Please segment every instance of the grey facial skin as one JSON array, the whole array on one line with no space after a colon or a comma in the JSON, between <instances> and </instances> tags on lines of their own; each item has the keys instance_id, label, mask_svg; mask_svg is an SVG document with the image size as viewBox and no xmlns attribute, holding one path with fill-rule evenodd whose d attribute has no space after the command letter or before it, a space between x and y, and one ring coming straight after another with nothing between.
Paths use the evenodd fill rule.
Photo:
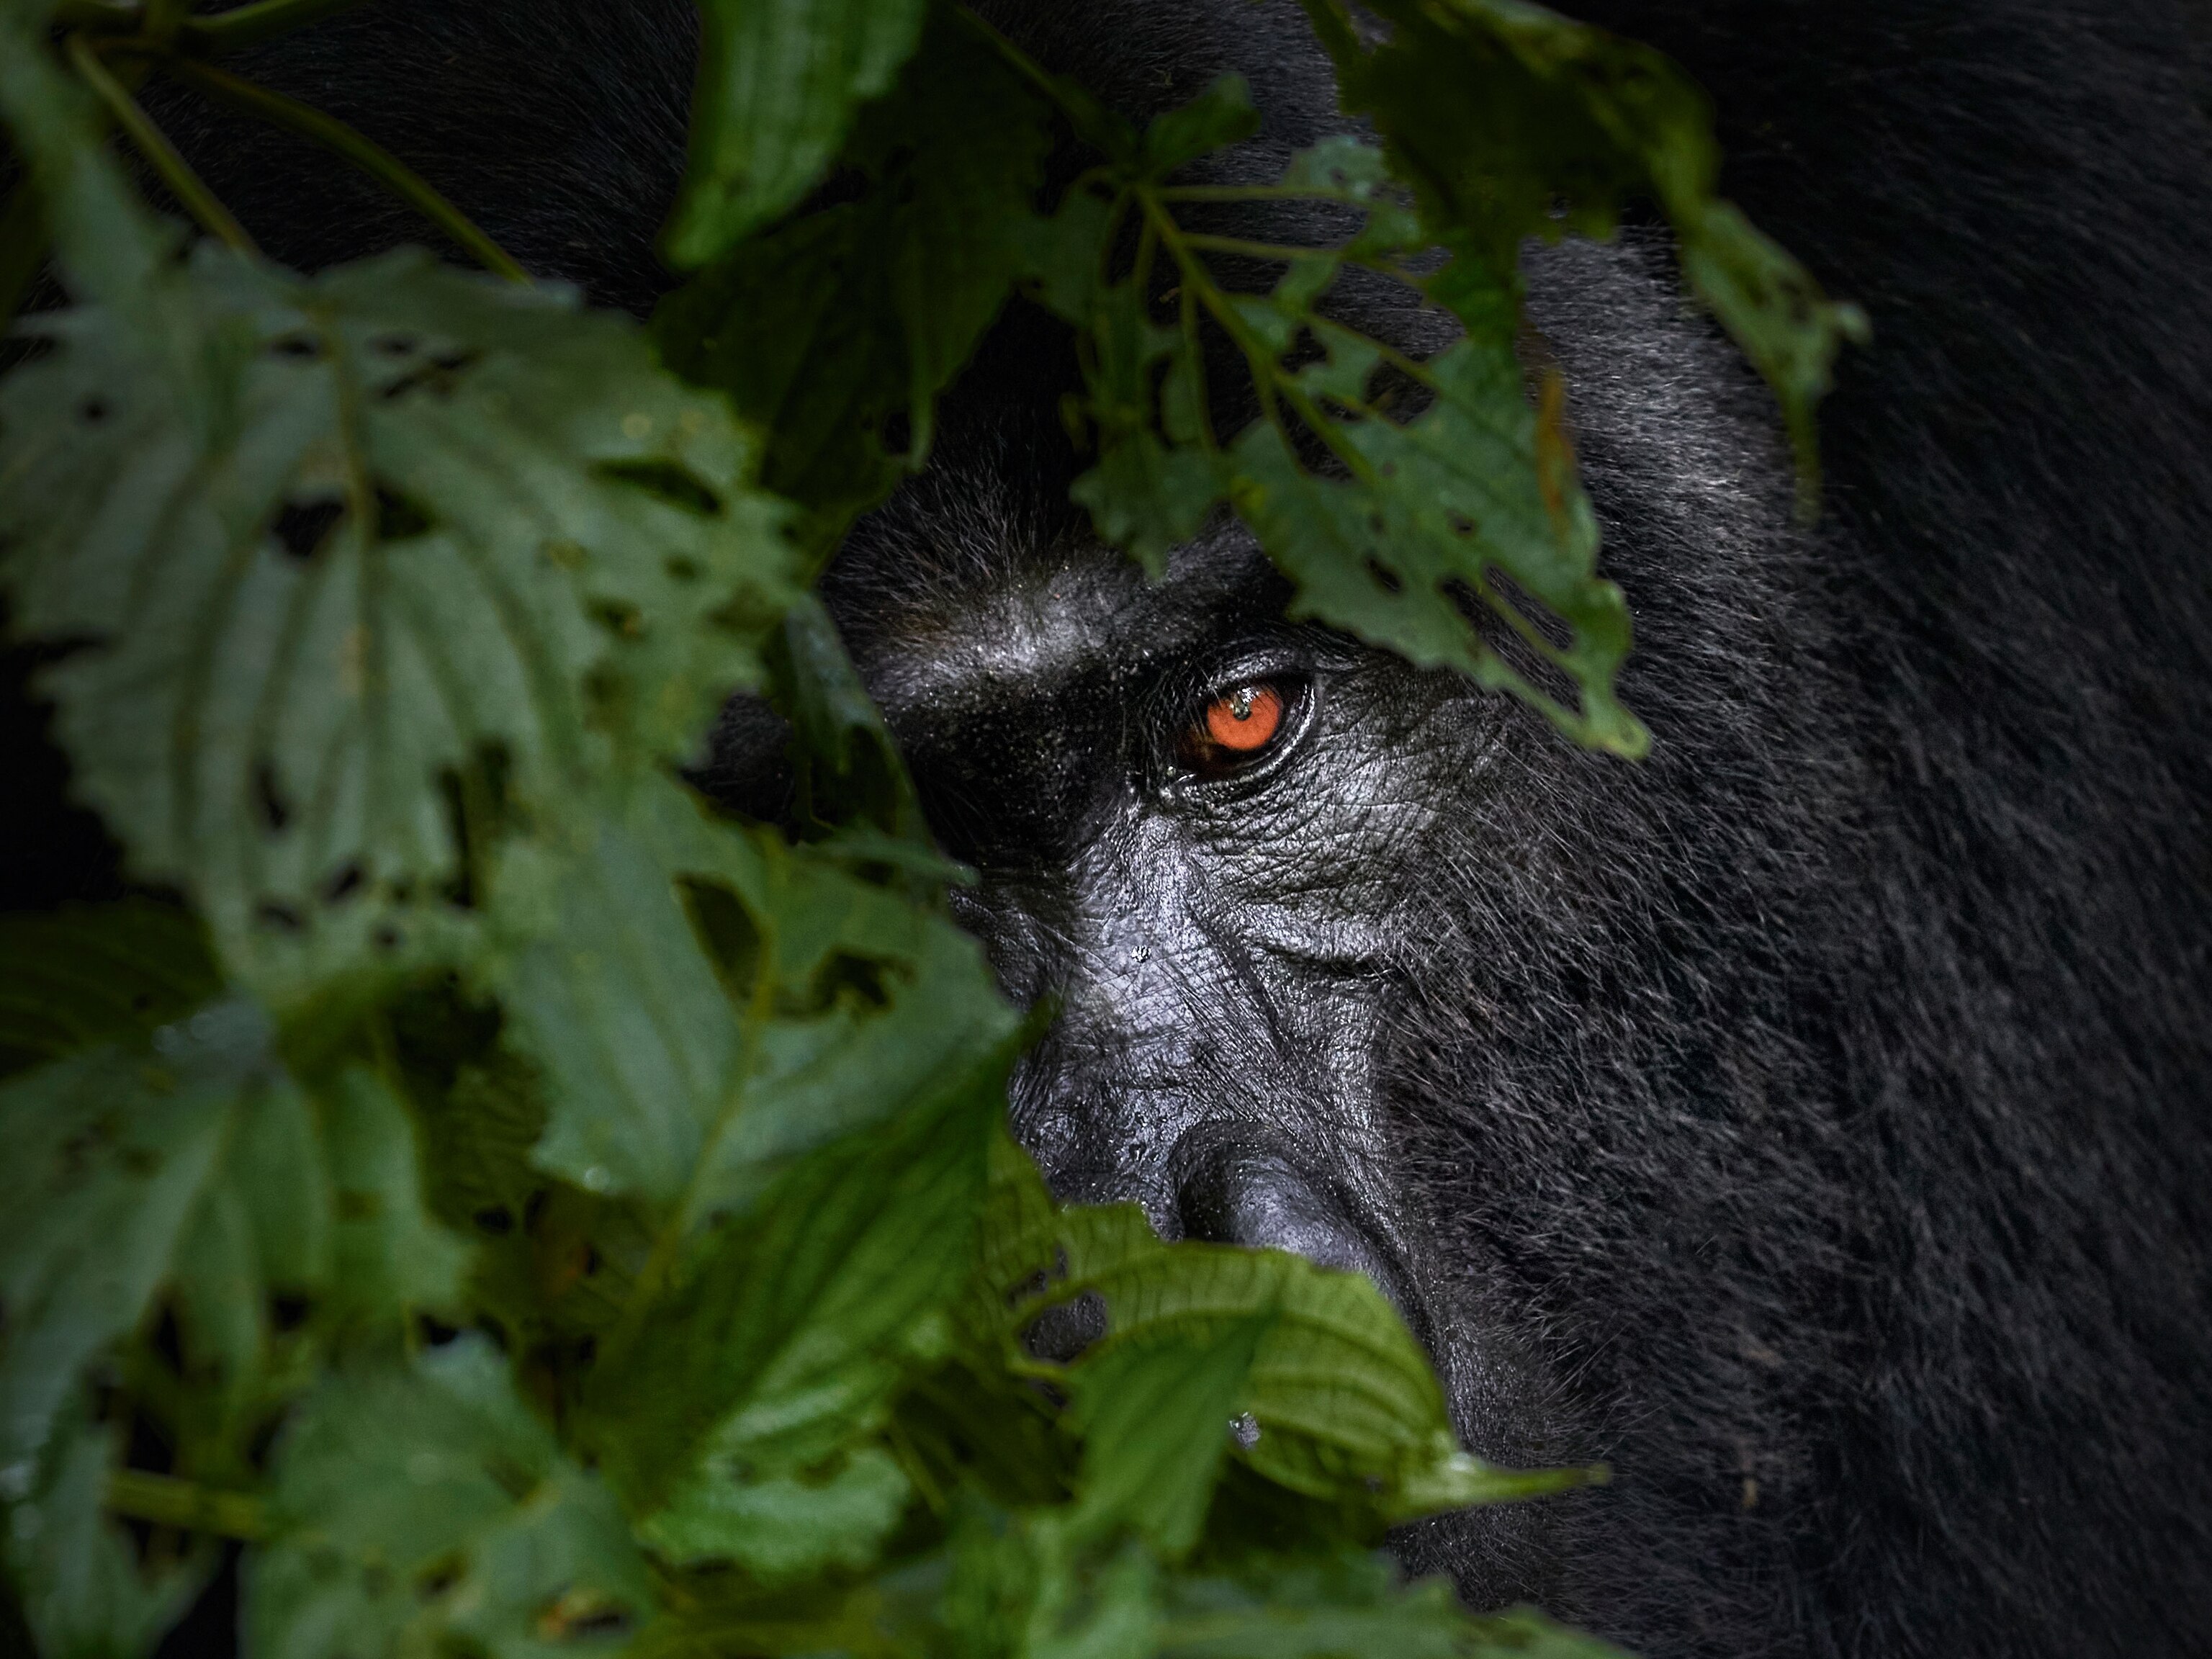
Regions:
<instances>
[{"instance_id":1,"label":"grey facial skin","mask_svg":"<svg viewBox=\"0 0 2212 1659\"><path fill-rule=\"evenodd\" d=\"M1066 492L1078 470L1056 410L1073 361L1054 326L1017 305L946 404L932 469L857 531L824 594L908 757L935 831L981 878L962 904L1016 1000L1054 999L1060 1021L1015 1078L1015 1123L1062 1193L1143 1201L1162 1232L1283 1245L1375 1276L1431 1346L1469 1447L1511 1464L1608 1460L1609 1488L1415 1528L1395 1547L1485 1605L1528 1598L1658 1656L2191 1656L2212 1650L2212 123L2197 0L1580 0L1568 9L1674 52L1713 93L1734 197L1875 324L1823 414L1824 515L1805 528L1768 397L1682 296L1661 235L1530 253L1532 320L1565 373L1583 470L1638 631L1624 691L1656 740L1634 768L1577 752L1523 711L1284 616L1285 589L1233 525L1181 551L1158 586L1097 542ZM426 174L532 268L641 312L669 283L651 250L680 165L694 24L687 0L382 0L271 49L252 69L358 125ZM1255 87L1264 129L1225 172L1260 178L1344 118L1289 0L994 0L984 9L1037 55L1142 116L1237 70ZM311 265L419 235L325 158L282 137L163 110L196 163L272 254ZM732 805L773 817L788 792L774 716L733 704L700 780ZM1188 736L1217 692L1277 687L1282 733L1246 767L1217 765ZM1402 299L1363 289L1346 307L1410 346L1440 337Z\"/></svg>"}]
</instances>

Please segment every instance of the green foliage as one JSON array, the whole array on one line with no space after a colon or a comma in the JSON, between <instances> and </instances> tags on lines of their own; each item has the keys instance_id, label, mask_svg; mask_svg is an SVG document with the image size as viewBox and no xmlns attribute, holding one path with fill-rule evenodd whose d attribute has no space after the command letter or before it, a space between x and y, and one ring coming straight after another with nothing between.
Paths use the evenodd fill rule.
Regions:
<instances>
[{"instance_id":1,"label":"green foliage","mask_svg":"<svg viewBox=\"0 0 2212 1659\"><path fill-rule=\"evenodd\" d=\"M654 328L671 363L690 379L725 389L738 410L768 434L763 483L808 508L818 531L811 539L826 552L853 514L878 500L928 449L934 400L997 313L1024 260L1024 239L1048 141L1041 102L995 53L939 10L908 71L887 97L862 111L839 161L842 178L865 189L742 241L666 300ZM766 17L772 7L736 7Z\"/></svg>"},{"instance_id":2,"label":"green foliage","mask_svg":"<svg viewBox=\"0 0 2212 1659\"><path fill-rule=\"evenodd\" d=\"M945 0L708 0L692 166L665 248L692 275L645 331L552 289L492 284L404 252L307 278L260 261L103 64L151 64L317 136L418 204L428 187L328 118L223 81L203 59L331 9L322 0L179 21L178 7L87 7L0 0L0 114L26 182L5 222L46 228L73 307L21 321L36 349L0 383L0 583L20 633L71 647L43 678L82 793L125 847L140 898L0 925L0 1486L8 1581L47 1659L144 1655L238 1540L248 1640L265 1659L422 1654L1290 1656L1599 1653L1531 1613L1476 1619L1373 1553L1387 1527L1437 1510L1556 1492L1588 1472L1501 1472L1462 1453L1427 1359L1375 1286L1285 1256L1160 1242L1135 1208L1061 1209L1003 1129L1005 1082L1028 1033L946 910L948 884L890 738L807 583L850 520L927 459L936 400L1017 293L1070 325L1085 380L1068 417L1095 459L1074 490L1104 536L1158 571L1194 533L1234 514L1293 580L1297 611L1522 696L1582 741L1632 755L1646 739L1613 690L1629 629L1572 471L1556 381L1516 357L1523 241L1608 230L1625 193L1650 193L1677 226L1686 275L1769 375L1801 436L1849 318L1712 193L1714 155L1695 93L1651 54L1508 0L1375 5L1389 35L1357 34L1334 0L1308 8L1377 145L1339 137L1252 183L1232 149L1256 118L1233 80L1138 129ZM758 687L791 720L798 805L787 830L723 818L678 781L721 697ZM210 234L193 246L137 198L104 138L113 124ZM1354 282L1403 290L1404 338L1361 334L1334 302ZM1080 1303L1103 1333L1072 1360L1038 1357L1035 1322ZM1301 204L1311 245L1251 240L1255 204ZM1048 192L1053 147L1082 160Z\"/></svg>"}]
</instances>

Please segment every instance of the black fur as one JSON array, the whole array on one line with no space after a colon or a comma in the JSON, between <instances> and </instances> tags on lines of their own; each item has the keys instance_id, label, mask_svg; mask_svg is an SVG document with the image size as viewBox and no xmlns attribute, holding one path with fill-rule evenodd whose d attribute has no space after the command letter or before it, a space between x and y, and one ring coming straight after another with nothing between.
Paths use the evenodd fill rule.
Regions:
<instances>
[{"instance_id":1,"label":"black fur","mask_svg":"<svg viewBox=\"0 0 2212 1659\"><path fill-rule=\"evenodd\" d=\"M1639 636L1626 689L1657 742L1638 768L1575 753L1522 712L1277 617L1282 590L1233 530L1185 551L1159 589L1099 549L1064 497L1072 467L1053 407L1066 356L1034 315L1011 321L947 410L938 467L855 536L827 591L950 844L985 872L968 912L1016 994L1058 994L1066 1016L1017 1081L1017 1120L1063 1190L1145 1199L1164 1228L1289 1243L1376 1273L1436 1346L1471 1445L1511 1462L1609 1458L1616 1483L1566 1501L1416 1529L1403 1548L1486 1601L1531 1595L1650 1654L2181 1655L2212 1650L2212 829L2208 770L2212 283L2200 5L2141 0L1588 0L1575 9L1675 52L1715 94L1737 198L1875 321L1826 414L1826 519L1800 530L1765 397L1679 294L1656 234L1534 256L1534 316L1570 374L1577 434ZM389 0L268 52L264 68L390 143L533 265L636 307L659 288L649 240L678 170L690 28L682 0ZM1282 3L1014 5L988 7L1042 56L1146 110L1241 68L1269 112L1263 158L1329 124L1322 70ZM416 232L285 145L220 125L186 132L216 183L275 252L313 264ZM1179 771L1170 738L1202 694L1236 672L1306 688L1302 740L1267 776L1210 785ZM773 788L772 726L741 711L712 768L732 790Z\"/></svg>"}]
</instances>

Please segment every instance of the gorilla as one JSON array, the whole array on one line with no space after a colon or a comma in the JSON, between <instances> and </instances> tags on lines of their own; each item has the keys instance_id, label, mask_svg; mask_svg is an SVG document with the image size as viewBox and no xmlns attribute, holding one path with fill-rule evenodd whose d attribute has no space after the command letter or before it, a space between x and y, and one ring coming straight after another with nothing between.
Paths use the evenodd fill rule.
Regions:
<instances>
[{"instance_id":1,"label":"gorilla","mask_svg":"<svg viewBox=\"0 0 2212 1659\"><path fill-rule=\"evenodd\" d=\"M1825 512L1802 524L1771 401L1682 290L1657 227L1529 252L1532 328L1566 374L1573 435L1639 635L1623 691L1656 738L1640 764L1578 751L1523 708L1283 615L1286 590L1242 529L1214 525L1149 583L1067 500L1082 465L1055 411L1075 370L1056 325L1017 303L948 399L932 465L850 535L823 592L907 760L933 832L979 878L956 902L1014 999L1060 1011L1013 1083L1015 1127L1064 1195L1141 1200L1163 1233L1284 1247L1373 1275L1432 1350L1469 1447L1511 1465L1604 1459L1609 1487L1409 1528L1398 1550L1483 1605L1530 1599L1650 1656L2181 1655L2212 1651L2212 145L2203 0L1577 0L1571 10L1673 53L1713 95L1734 197L1874 324L1824 413ZM652 249L681 167L694 34L685 0L385 0L262 50L251 71L353 122L419 168L528 265L641 313L671 283ZM981 9L1036 56L1142 116L1241 71L1265 120L1233 165L1255 175L1343 124L1328 70L1291 0L994 0ZM179 104L163 117L266 248L308 267L430 234L402 209L288 139ZM775 716L734 703L699 776L725 802L773 817L790 795Z\"/></svg>"}]
</instances>

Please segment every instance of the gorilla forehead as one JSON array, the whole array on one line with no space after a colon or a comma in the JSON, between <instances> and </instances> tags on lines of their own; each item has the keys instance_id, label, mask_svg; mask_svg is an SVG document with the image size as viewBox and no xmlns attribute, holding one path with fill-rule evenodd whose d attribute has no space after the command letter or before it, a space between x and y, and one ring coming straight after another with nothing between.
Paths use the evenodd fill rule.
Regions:
<instances>
[{"instance_id":1,"label":"gorilla forehead","mask_svg":"<svg viewBox=\"0 0 2212 1659\"><path fill-rule=\"evenodd\" d=\"M1158 581L1088 532L1088 527L1036 498L1035 473L1011 475L1003 463L971 451L953 453L855 531L823 585L824 596L888 719L902 726L966 719L1037 700L1057 702L1072 686L1127 685L1279 610L1283 594L1267 561L1248 533L1230 524L1175 550Z\"/></svg>"}]
</instances>

